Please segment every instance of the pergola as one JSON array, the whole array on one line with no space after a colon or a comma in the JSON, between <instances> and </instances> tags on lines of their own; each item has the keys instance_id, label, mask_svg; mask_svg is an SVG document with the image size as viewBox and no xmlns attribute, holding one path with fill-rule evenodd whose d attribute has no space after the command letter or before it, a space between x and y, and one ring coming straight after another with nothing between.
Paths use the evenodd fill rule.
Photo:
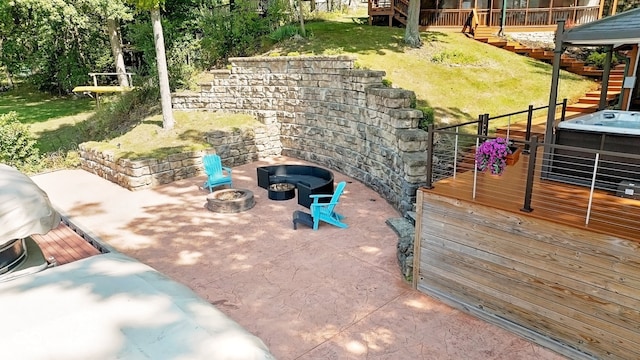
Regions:
<instances>
[{"instance_id":1,"label":"pergola","mask_svg":"<svg viewBox=\"0 0 640 360\"><path fill-rule=\"evenodd\" d=\"M555 112L555 105L557 101L557 93L561 56L567 46L601 46L606 48L607 52L603 73L601 94L598 109L602 110L606 105L608 82L611 65L613 50L625 45L632 45L631 59L625 78L622 93L623 98L622 105L624 111L629 109L632 92L635 86L638 64L640 40L640 8L638 8L569 29L564 29L564 20L559 20L555 37L555 45L551 87L549 99L549 109L546 126L545 137L545 142L552 141Z\"/></svg>"}]
</instances>

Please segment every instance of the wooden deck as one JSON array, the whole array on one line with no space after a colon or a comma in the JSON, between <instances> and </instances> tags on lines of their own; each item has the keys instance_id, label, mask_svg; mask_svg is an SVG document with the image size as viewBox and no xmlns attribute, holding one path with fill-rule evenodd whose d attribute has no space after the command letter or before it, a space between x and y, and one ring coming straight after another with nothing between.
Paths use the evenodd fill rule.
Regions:
<instances>
[{"instance_id":1,"label":"wooden deck","mask_svg":"<svg viewBox=\"0 0 640 360\"><path fill-rule=\"evenodd\" d=\"M31 236L38 244L41 248L46 259L53 257L58 265L62 265L68 263L99 254L101 252L62 222L57 228L52 230L44 235L33 235Z\"/></svg>"},{"instance_id":2,"label":"wooden deck","mask_svg":"<svg viewBox=\"0 0 640 360\"><path fill-rule=\"evenodd\" d=\"M616 196L613 192L595 190L591 208L587 207L590 195L589 187L572 185L560 182L541 179L538 169L534 177L533 193L531 206L534 210L528 213L522 211L524 200L527 167L529 162L529 155L521 155L517 164L508 167L502 176L493 176L487 173L479 173L476 180L477 191L474 200L472 191L474 178L473 164L461 164L455 178L444 179L434 183L433 189L423 189L423 191L455 199L473 202L481 205L513 212L533 218L545 220L574 227L581 229L640 242L640 201ZM543 155L541 149L537 155L536 168L540 169ZM586 216L590 210L590 217L587 224Z\"/></svg>"},{"instance_id":3,"label":"wooden deck","mask_svg":"<svg viewBox=\"0 0 640 360\"><path fill-rule=\"evenodd\" d=\"M508 167L502 176L493 176L486 173L477 174L475 199L472 191L474 183L473 163L460 164L456 177L437 181L432 189L420 189L418 193L414 255L414 287L453 306L550 348L572 359L640 359L640 312L637 307L640 298L640 200L617 197L613 192L596 190L589 209L590 188L541 179L539 171L543 156L541 148L537 154L531 206L533 211L523 212L526 176L531 155L521 155L517 164Z\"/></svg>"}]
</instances>

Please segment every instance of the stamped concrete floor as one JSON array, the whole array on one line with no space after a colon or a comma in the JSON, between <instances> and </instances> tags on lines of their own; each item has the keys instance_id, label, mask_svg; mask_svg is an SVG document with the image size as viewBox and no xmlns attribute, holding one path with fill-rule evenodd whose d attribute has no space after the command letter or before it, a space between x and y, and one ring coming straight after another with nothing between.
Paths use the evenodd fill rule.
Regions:
<instances>
[{"instance_id":1,"label":"stamped concrete floor","mask_svg":"<svg viewBox=\"0 0 640 360\"><path fill-rule=\"evenodd\" d=\"M267 198L267 191L256 186L256 167L271 164L304 163L294 159L280 157L233 168L234 187L253 190L256 200L256 207L240 214L215 214L205 208L207 191L200 189L204 177L182 180L150 190L131 192L81 170L67 170L38 175L33 178L49 195L53 203L75 223L91 231L114 248L147 264L189 287L265 342L276 357L284 359L564 359L555 353L447 306L414 290L401 279L395 257L397 236L385 223L385 219L400 216L384 199L361 183L334 171L336 180L349 182L338 207L349 226L346 230L323 224L317 232L303 226L293 231L291 218L293 210L305 210L294 200L272 201Z\"/></svg>"}]
</instances>

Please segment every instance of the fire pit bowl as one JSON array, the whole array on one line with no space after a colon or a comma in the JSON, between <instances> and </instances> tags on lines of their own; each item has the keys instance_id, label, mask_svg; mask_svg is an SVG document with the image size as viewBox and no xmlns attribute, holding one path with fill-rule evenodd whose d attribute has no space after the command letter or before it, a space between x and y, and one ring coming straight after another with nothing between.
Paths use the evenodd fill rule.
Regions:
<instances>
[{"instance_id":1,"label":"fire pit bowl","mask_svg":"<svg viewBox=\"0 0 640 360\"><path fill-rule=\"evenodd\" d=\"M221 190L215 191L207 196L207 202L206 206L209 211L220 213L237 213L251 209L255 204L254 196L253 192L247 189L225 189Z\"/></svg>"},{"instance_id":2,"label":"fire pit bowl","mask_svg":"<svg viewBox=\"0 0 640 360\"><path fill-rule=\"evenodd\" d=\"M270 200L274 200L278 201L287 200L291 199L295 197L295 185L288 183L273 183L268 188L268 197Z\"/></svg>"}]
</instances>

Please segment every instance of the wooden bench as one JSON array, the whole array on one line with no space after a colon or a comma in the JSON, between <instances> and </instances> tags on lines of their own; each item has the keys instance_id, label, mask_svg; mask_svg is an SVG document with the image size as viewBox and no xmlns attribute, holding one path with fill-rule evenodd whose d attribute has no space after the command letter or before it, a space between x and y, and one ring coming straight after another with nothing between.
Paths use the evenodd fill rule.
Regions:
<instances>
[{"instance_id":1,"label":"wooden bench","mask_svg":"<svg viewBox=\"0 0 640 360\"><path fill-rule=\"evenodd\" d=\"M332 172L319 167L303 165L277 165L273 166L257 167L257 174L258 186L267 190L271 184L280 183L289 183L295 185L298 191L298 204L303 206L309 208L312 201L309 195L314 194L333 194L334 187L333 180L334 180Z\"/></svg>"}]
</instances>

